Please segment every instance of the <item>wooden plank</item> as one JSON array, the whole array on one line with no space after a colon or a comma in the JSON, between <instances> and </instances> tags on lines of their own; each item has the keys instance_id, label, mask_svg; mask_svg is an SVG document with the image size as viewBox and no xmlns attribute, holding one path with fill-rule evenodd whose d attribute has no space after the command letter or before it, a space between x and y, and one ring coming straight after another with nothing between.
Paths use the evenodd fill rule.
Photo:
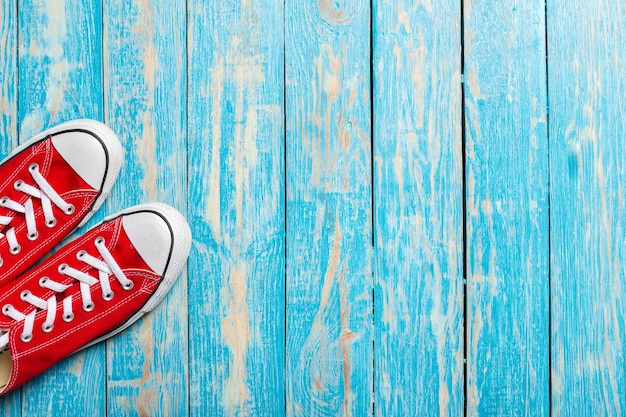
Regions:
<instances>
[{"instance_id":1,"label":"wooden plank","mask_svg":"<svg viewBox=\"0 0 626 417\"><path fill-rule=\"evenodd\" d=\"M595 415L618 416L626 414L626 269L626 211L624 203L624 190L626 186L626 117L624 112L626 97L626 3L617 1L601 0L593 2L556 0L547 3L550 103L550 127L552 283L552 395L553 415L560 416Z\"/></svg>"},{"instance_id":2,"label":"wooden plank","mask_svg":"<svg viewBox=\"0 0 626 417\"><path fill-rule=\"evenodd\" d=\"M0 0L0 153L4 156L11 152L17 145L17 89L18 85L17 62L17 4L16 0Z\"/></svg>"},{"instance_id":3,"label":"wooden plank","mask_svg":"<svg viewBox=\"0 0 626 417\"><path fill-rule=\"evenodd\" d=\"M372 413L373 372L372 331L372 261L370 65L370 2L358 1L333 2L329 1L307 2L290 1L286 3L286 124L287 220L287 338L286 364L287 414L291 416L342 415L366 416Z\"/></svg>"},{"instance_id":4,"label":"wooden plank","mask_svg":"<svg viewBox=\"0 0 626 417\"><path fill-rule=\"evenodd\" d=\"M117 0L104 3L104 65L106 122L118 133L126 151L126 158L107 208L110 213L135 204L150 201L159 201L172 205L186 214L186 59L186 3L175 0ZM188 380L187 279L184 273L178 279L163 303L127 331L107 342L107 413L112 416L186 416L188 411Z\"/></svg>"},{"instance_id":5,"label":"wooden plank","mask_svg":"<svg viewBox=\"0 0 626 417\"><path fill-rule=\"evenodd\" d=\"M264 1L218 2L205 0L194 2L189 11L189 92L189 162L190 168L189 193L191 226L195 238L190 263L190 295L190 375L191 383L190 416L278 416L284 414L284 151L283 0Z\"/></svg>"},{"instance_id":6,"label":"wooden plank","mask_svg":"<svg viewBox=\"0 0 626 417\"><path fill-rule=\"evenodd\" d=\"M467 411L469 415L547 415L549 411L549 299L548 146L546 117L545 16L543 0L523 1L472 0L464 3L466 184L467 270Z\"/></svg>"},{"instance_id":7,"label":"wooden plank","mask_svg":"<svg viewBox=\"0 0 626 417\"><path fill-rule=\"evenodd\" d=\"M84 117L102 119L102 72L101 7L99 1L87 0L76 2L59 1L51 2L20 0L18 4L19 16L19 105L20 141L24 141L45 128L75 118ZM56 416L60 410L67 409L78 415L105 416L104 346L96 346L61 363L22 388L22 401L23 415ZM102 218L103 213L97 213L92 222Z\"/></svg>"},{"instance_id":8,"label":"wooden plank","mask_svg":"<svg viewBox=\"0 0 626 417\"><path fill-rule=\"evenodd\" d=\"M374 1L373 35L374 43L374 216L376 260L375 277L375 412L381 416L440 415L463 415L463 188L461 78L461 18L459 2L439 1L425 3L406 1L386 2Z\"/></svg>"},{"instance_id":9,"label":"wooden plank","mask_svg":"<svg viewBox=\"0 0 626 417\"><path fill-rule=\"evenodd\" d=\"M20 140L27 140L35 134L52 125L72 119L84 117L102 119L102 39L101 6L100 1L96 0L42 2L37 0L19 0L19 104Z\"/></svg>"},{"instance_id":10,"label":"wooden plank","mask_svg":"<svg viewBox=\"0 0 626 417\"><path fill-rule=\"evenodd\" d=\"M17 61L17 0L0 0L0 155L1 160L12 151L18 144L17 123L17 90L18 84ZM0 414L8 416L21 416L21 404L20 400L21 390L17 390L0 398Z\"/></svg>"}]
</instances>

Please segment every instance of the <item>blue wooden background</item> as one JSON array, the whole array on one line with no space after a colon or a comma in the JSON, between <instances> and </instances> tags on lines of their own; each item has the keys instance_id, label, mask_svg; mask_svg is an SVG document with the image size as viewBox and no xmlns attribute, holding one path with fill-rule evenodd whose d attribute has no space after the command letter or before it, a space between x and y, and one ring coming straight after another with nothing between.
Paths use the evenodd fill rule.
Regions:
<instances>
[{"instance_id":1,"label":"blue wooden background","mask_svg":"<svg viewBox=\"0 0 626 417\"><path fill-rule=\"evenodd\" d=\"M0 150L3 155L41 129L79 116L104 120L120 135L127 157L110 199L90 223L127 206L152 199L172 204L187 215L195 238L188 266L160 308L122 334L72 357L0 401L0 414L10 416L340 416L626 415L626 3L620 0L297 0L109 0L0 0Z\"/></svg>"}]
</instances>

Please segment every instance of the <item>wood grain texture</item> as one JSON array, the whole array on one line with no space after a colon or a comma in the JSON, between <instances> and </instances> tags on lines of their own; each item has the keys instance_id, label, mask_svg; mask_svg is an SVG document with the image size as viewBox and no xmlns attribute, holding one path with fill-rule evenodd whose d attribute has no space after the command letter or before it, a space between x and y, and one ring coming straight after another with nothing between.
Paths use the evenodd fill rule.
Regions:
<instances>
[{"instance_id":1,"label":"wood grain texture","mask_svg":"<svg viewBox=\"0 0 626 417\"><path fill-rule=\"evenodd\" d=\"M17 57L18 53L17 46L17 0L0 0L0 156L1 160L12 151L18 144L18 137L17 96L18 86ZM17 389L9 395L0 397L0 415L21 417L21 390Z\"/></svg>"},{"instance_id":2,"label":"wood grain texture","mask_svg":"<svg viewBox=\"0 0 626 417\"><path fill-rule=\"evenodd\" d=\"M17 62L17 0L1 0L0 3L0 154L4 156L8 154L17 144L17 95L18 85Z\"/></svg>"},{"instance_id":3,"label":"wood grain texture","mask_svg":"<svg viewBox=\"0 0 626 417\"><path fill-rule=\"evenodd\" d=\"M105 109L106 121L119 136L126 150L125 163L122 167L117 184L108 200L107 211L111 213L138 203L160 201L174 206L186 214L187 157L186 148L186 8L184 2L156 0L118 0L106 2L104 9L105 46L104 51ZM107 411L109 415L140 416L185 416L188 410L188 379L187 278L183 272L162 304L123 333L107 341Z\"/></svg>"},{"instance_id":4,"label":"wood grain texture","mask_svg":"<svg viewBox=\"0 0 626 417\"><path fill-rule=\"evenodd\" d=\"M104 120L121 136L127 159L108 202L87 226L120 209L146 201L165 201L187 214L194 238L189 267L157 310L119 336L68 359L0 401L1 416L215 416L594 415L620 416L626 414L626 211L624 201L626 134L626 7L622 1L542 0L301 1L119 0L0 0L0 153L6 154L19 142L49 126L80 116ZM464 80L461 84L461 40L464 45ZM464 328L463 270L467 275Z\"/></svg>"},{"instance_id":5,"label":"wood grain texture","mask_svg":"<svg viewBox=\"0 0 626 417\"><path fill-rule=\"evenodd\" d=\"M190 361L191 383L190 416L278 416L284 414L284 273L284 133L283 102L284 86L283 63L283 0L216 2L196 1L189 11L189 111L190 221L195 239L190 262Z\"/></svg>"},{"instance_id":6,"label":"wood grain texture","mask_svg":"<svg viewBox=\"0 0 626 417\"><path fill-rule=\"evenodd\" d=\"M315 2L289 1L286 5L286 147L287 181L287 342L286 362L287 416L314 416L331 415L364 416L372 413L372 400L372 262L370 66L370 8L368 2L358 1L336 2L322 0Z\"/></svg>"},{"instance_id":7,"label":"wood grain texture","mask_svg":"<svg viewBox=\"0 0 626 417\"><path fill-rule=\"evenodd\" d=\"M100 1L94 0L69 1L65 0L50 2L38 0L19 0L19 106L20 140L27 140L35 134L50 126L72 119L84 117L102 119L102 11Z\"/></svg>"},{"instance_id":8,"label":"wood grain texture","mask_svg":"<svg viewBox=\"0 0 626 417\"><path fill-rule=\"evenodd\" d=\"M465 83L466 161L467 293L467 411L469 415L547 415L549 411L549 362L548 203L548 148L546 116L547 106L545 68L545 18L543 1L503 1L473 0L465 2Z\"/></svg>"},{"instance_id":9,"label":"wood grain texture","mask_svg":"<svg viewBox=\"0 0 626 417\"><path fill-rule=\"evenodd\" d=\"M375 411L378 416L463 415L463 182L461 98L461 24L459 4L446 1L424 2L388 2L374 1L373 29L374 49L374 215L376 260L375 265Z\"/></svg>"},{"instance_id":10,"label":"wood grain texture","mask_svg":"<svg viewBox=\"0 0 626 417\"><path fill-rule=\"evenodd\" d=\"M19 16L19 91L18 96L20 141L24 141L45 128L71 119L83 117L102 119L102 51L100 2L91 0L72 2L62 1L48 2L28 0L20 0L18 4ZM106 411L105 399L104 356L104 346L97 346L62 362L22 388L22 412L24 416L36 415L49 416L79 414L77 415L104 416ZM102 213L97 213L92 222L102 218Z\"/></svg>"},{"instance_id":11,"label":"wood grain texture","mask_svg":"<svg viewBox=\"0 0 626 417\"><path fill-rule=\"evenodd\" d=\"M626 414L626 209L624 201L624 189L626 185L626 111L626 5L622 2L602 0L593 2L556 0L547 4L550 101L551 231L552 253L552 392L553 416L597 415L618 416Z\"/></svg>"}]
</instances>

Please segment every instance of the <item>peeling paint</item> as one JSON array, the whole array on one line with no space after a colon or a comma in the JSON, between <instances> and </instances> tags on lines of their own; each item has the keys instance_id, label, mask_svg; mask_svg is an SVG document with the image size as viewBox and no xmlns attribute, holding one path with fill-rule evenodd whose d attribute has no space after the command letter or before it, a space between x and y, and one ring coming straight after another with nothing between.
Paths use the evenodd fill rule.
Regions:
<instances>
[{"instance_id":1,"label":"peeling paint","mask_svg":"<svg viewBox=\"0 0 626 417\"><path fill-rule=\"evenodd\" d=\"M207 197L205 213L205 218L210 226L214 237L218 244L221 243L221 169L221 160L222 128L221 124L222 116L222 97L224 93L224 84L225 80L224 63L222 58L218 56L215 61L214 66L210 69L211 91L212 94L211 99L212 105L210 118L211 122L211 158L208 185L209 188Z\"/></svg>"},{"instance_id":2,"label":"peeling paint","mask_svg":"<svg viewBox=\"0 0 626 417\"><path fill-rule=\"evenodd\" d=\"M141 342L140 345L143 352L143 362L141 365L141 376L138 382L139 392L136 401L136 407L138 412L141 417L146 417L155 413L154 407L159 403L156 392L153 387L154 383L154 376L151 371L150 367L154 360L154 345L153 322L152 315L147 315L140 323L138 331L138 337Z\"/></svg>"},{"instance_id":3,"label":"peeling paint","mask_svg":"<svg viewBox=\"0 0 626 417\"><path fill-rule=\"evenodd\" d=\"M229 415L236 415L241 412L245 413L250 397L247 372L247 354L249 343L249 319L247 295L247 266L243 264L233 266L228 278L221 290L221 298L225 309L221 322L221 332L223 340L230 352L228 374L223 390L222 405Z\"/></svg>"}]
</instances>

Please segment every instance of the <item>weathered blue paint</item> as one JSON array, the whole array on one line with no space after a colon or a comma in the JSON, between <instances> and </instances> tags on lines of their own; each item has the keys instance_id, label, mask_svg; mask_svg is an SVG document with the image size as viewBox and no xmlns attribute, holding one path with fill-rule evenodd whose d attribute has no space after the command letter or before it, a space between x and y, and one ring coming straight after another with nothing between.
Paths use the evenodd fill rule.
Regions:
<instances>
[{"instance_id":1,"label":"weathered blue paint","mask_svg":"<svg viewBox=\"0 0 626 417\"><path fill-rule=\"evenodd\" d=\"M1 414L15 416L136 415L215 416L430 415L467 415L621 415L626 413L625 215L623 190L626 179L623 103L626 97L626 7L621 1L556 0L545 5L541 0L465 0L463 29L459 2L442 1L318 1L90 0L78 1L0 0L0 151L4 154L42 128L76 117L101 118L118 131L126 149L126 162L110 199L89 224L119 209L147 200L164 200L188 214L195 239L188 269L159 308L124 334L71 358L0 401ZM467 269L466 329L463 328L463 265ZM461 87L461 34L465 34L465 84ZM466 223L466 250L463 254L463 215ZM464 138L466 163L464 174L461 145ZM546 78L545 31L549 48ZM463 352L469 356L464 376Z\"/></svg>"},{"instance_id":2,"label":"weathered blue paint","mask_svg":"<svg viewBox=\"0 0 626 417\"><path fill-rule=\"evenodd\" d=\"M372 412L372 262L370 66L370 8L368 2L358 1L293 2L286 3L286 70L287 256L287 331L286 352L287 416L351 415L364 416Z\"/></svg>"},{"instance_id":3,"label":"weathered blue paint","mask_svg":"<svg viewBox=\"0 0 626 417\"><path fill-rule=\"evenodd\" d=\"M1 160L18 144L17 91L18 87L17 60L17 0L0 0L0 155ZM9 395L0 398L0 414L7 416L21 416L21 390L18 389Z\"/></svg>"},{"instance_id":4,"label":"weathered blue paint","mask_svg":"<svg viewBox=\"0 0 626 417\"><path fill-rule=\"evenodd\" d=\"M190 416L275 416L284 414L284 273L284 134L283 103L284 84L283 67L283 1L253 1L236 2L197 1L189 8L189 116L189 201L194 245L190 262L190 363L191 381Z\"/></svg>"},{"instance_id":5,"label":"weathered blue paint","mask_svg":"<svg viewBox=\"0 0 626 417\"><path fill-rule=\"evenodd\" d=\"M458 2L438 1L427 3L375 1L373 18L374 120L374 229L376 257L375 266L375 409L378 416L463 415L463 203L460 6Z\"/></svg>"},{"instance_id":6,"label":"weathered blue paint","mask_svg":"<svg viewBox=\"0 0 626 417\"><path fill-rule=\"evenodd\" d=\"M619 416L626 414L626 212L624 192L626 185L626 66L626 4L620 1L602 0L592 2L555 0L547 3L550 112L550 129L552 282L552 414L560 416L596 415Z\"/></svg>"},{"instance_id":7,"label":"weathered blue paint","mask_svg":"<svg viewBox=\"0 0 626 417\"><path fill-rule=\"evenodd\" d=\"M59 1L47 2L20 0L18 4L19 16L19 58L18 97L20 141L24 141L45 128L75 118L84 117L102 119L102 51L100 2L89 0L74 2ZM79 415L102 416L106 414L104 346L96 346L59 364L22 388L22 412L24 416L63 413L68 409ZM98 213L91 222L102 218L102 213Z\"/></svg>"},{"instance_id":8,"label":"weathered blue paint","mask_svg":"<svg viewBox=\"0 0 626 417\"><path fill-rule=\"evenodd\" d=\"M118 134L126 150L125 163L120 172L118 183L112 193L106 208L111 213L134 204L149 201L161 201L177 207L182 213L186 212L187 159L186 148L186 3L173 0L117 0L104 3L104 41L105 120ZM187 291L186 274L182 274L162 304L123 333L107 342L107 411L109 415L140 416L185 416L188 411L188 366Z\"/></svg>"},{"instance_id":9,"label":"weathered blue paint","mask_svg":"<svg viewBox=\"0 0 626 417\"><path fill-rule=\"evenodd\" d=\"M20 134L20 140L26 140L47 127L75 118L102 118L102 37L101 6L100 1L94 0L41 2L36 0L19 0L19 89L18 93Z\"/></svg>"},{"instance_id":10,"label":"weathered blue paint","mask_svg":"<svg viewBox=\"0 0 626 417\"><path fill-rule=\"evenodd\" d=\"M549 415L549 371L548 194L548 146L546 116L547 107L545 67L544 4L543 0L525 1L510 0L504 1L475 0L465 3L464 16L465 77L466 231L467 293L466 329L467 371L467 415Z\"/></svg>"},{"instance_id":11,"label":"weathered blue paint","mask_svg":"<svg viewBox=\"0 0 626 417\"><path fill-rule=\"evenodd\" d=\"M17 131L17 90L18 86L17 61L17 4L16 0L1 0L0 3L0 153L4 156L8 154L18 144Z\"/></svg>"}]
</instances>

